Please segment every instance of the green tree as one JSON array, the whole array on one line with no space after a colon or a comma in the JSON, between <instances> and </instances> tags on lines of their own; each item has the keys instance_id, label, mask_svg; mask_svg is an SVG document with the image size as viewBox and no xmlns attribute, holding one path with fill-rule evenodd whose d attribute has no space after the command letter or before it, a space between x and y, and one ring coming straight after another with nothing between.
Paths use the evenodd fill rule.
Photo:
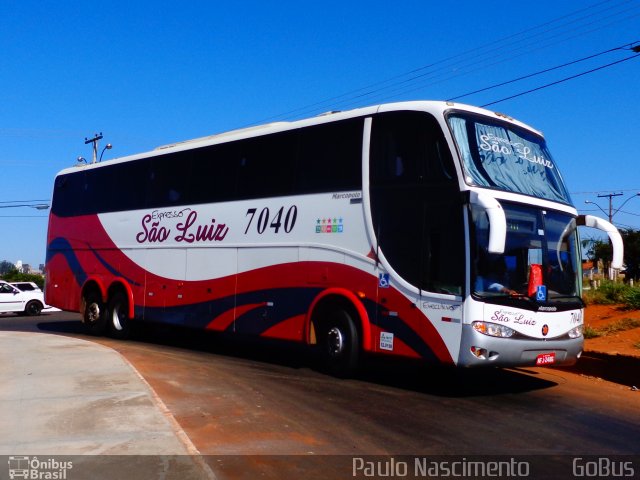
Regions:
<instances>
[{"instance_id":1,"label":"green tree","mask_svg":"<svg viewBox=\"0 0 640 480\"><path fill-rule=\"evenodd\" d=\"M6 261L7 260L3 260L1 261L0 262L0 275L5 275L15 271L16 273L17 271L13 263Z\"/></svg>"},{"instance_id":2,"label":"green tree","mask_svg":"<svg viewBox=\"0 0 640 480\"><path fill-rule=\"evenodd\" d=\"M636 280L640 279L640 230L628 229L621 229L620 232L623 242L624 248L624 264L626 268L625 277L627 281L632 278ZM609 241L592 239L588 241L587 254L588 258L596 263L601 260L606 268L609 264L612 258L612 248Z\"/></svg>"},{"instance_id":3,"label":"green tree","mask_svg":"<svg viewBox=\"0 0 640 480\"><path fill-rule=\"evenodd\" d=\"M42 290L44 287L44 276L37 274L27 274L18 272L14 267L14 270L9 272L3 276L3 279L8 282L35 282Z\"/></svg>"},{"instance_id":4,"label":"green tree","mask_svg":"<svg viewBox=\"0 0 640 480\"><path fill-rule=\"evenodd\" d=\"M604 240L596 239L591 239L588 244L587 255L590 260L594 262L594 265L597 265L599 261L602 261L605 266L611 261L612 257L612 248L609 242Z\"/></svg>"}]
</instances>

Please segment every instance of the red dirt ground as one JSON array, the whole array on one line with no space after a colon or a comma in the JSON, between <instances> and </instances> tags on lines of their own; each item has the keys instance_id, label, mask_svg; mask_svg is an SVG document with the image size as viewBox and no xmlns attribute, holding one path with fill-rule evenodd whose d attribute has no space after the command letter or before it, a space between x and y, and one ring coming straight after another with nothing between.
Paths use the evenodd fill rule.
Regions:
<instances>
[{"instance_id":1,"label":"red dirt ground","mask_svg":"<svg viewBox=\"0 0 640 480\"><path fill-rule=\"evenodd\" d=\"M611 333L595 338L585 340L585 350L600 352L611 354L617 354L640 357L640 326L632 329L619 332ZM632 319L640 322L640 310L625 310L621 305L589 305L585 310L585 328L589 327L596 330L600 330L625 319Z\"/></svg>"}]
</instances>

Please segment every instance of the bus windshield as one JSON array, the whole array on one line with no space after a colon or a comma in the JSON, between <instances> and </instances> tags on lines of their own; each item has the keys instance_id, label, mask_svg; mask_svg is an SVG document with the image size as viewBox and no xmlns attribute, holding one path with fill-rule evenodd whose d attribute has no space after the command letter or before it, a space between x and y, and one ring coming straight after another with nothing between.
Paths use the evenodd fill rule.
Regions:
<instances>
[{"instance_id":1,"label":"bus windshield","mask_svg":"<svg viewBox=\"0 0 640 480\"><path fill-rule=\"evenodd\" d=\"M504 190L570 204L570 198L557 168L548 150L543 137L522 128L485 117L469 114L454 113L448 116L448 121L462 159L465 173L465 182L470 185Z\"/></svg>"},{"instance_id":2,"label":"bus windshield","mask_svg":"<svg viewBox=\"0 0 640 480\"><path fill-rule=\"evenodd\" d=\"M472 212L476 246L476 258L472 288L474 295L487 299L491 297L514 297L537 302L553 302L561 299L575 301L579 296L579 253L576 232L576 220L567 214L511 204L503 203L507 222L507 234L504 254L491 254L487 253L489 223L485 211L479 208L473 207ZM540 296L539 286L543 286L544 295Z\"/></svg>"}]
</instances>

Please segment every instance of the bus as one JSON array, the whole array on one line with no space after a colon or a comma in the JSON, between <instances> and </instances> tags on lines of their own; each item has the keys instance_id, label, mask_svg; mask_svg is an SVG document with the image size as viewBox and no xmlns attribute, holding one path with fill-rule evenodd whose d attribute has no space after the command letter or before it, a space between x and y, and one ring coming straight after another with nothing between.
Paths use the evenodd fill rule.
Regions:
<instances>
[{"instance_id":1,"label":"bus","mask_svg":"<svg viewBox=\"0 0 640 480\"><path fill-rule=\"evenodd\" d=\"M615 226L597 217L578 214L541 132L503 114L452 102L417 101L378 105L291 122L280 122L167 145L146 153L64 169L55 178L48 229L46 265L46 303L64 310L79 312L89 333L125 338L136 322L151 322L305 343L320 353L333 373L351 375L364 355L406 357L432 363L467 367L558 365L574 364L584 350L581 251L577 227L582 225L606 231L614 247L612 267L622 265L622 240Z\"/></svg>"}]
</instances>

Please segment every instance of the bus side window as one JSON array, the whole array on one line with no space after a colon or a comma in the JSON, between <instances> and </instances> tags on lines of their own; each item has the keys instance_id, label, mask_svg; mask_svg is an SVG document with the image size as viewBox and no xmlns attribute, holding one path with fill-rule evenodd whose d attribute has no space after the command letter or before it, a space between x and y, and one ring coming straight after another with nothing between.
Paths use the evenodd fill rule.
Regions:
<instances>
[{"instance_id":1,"label":"bus side window","mask_svg":"<svg viewBox=\"0 0 640 480\"><path fill-rule=\"evenodd\" d=\"M180 205L186 203L184 198L189 189L188 181L191 174L191 151L186 151L168 155L162 155L151 159L148 173L147 192L147 200L150 207L156 207L164 205Z\"/></svg>"},{"instance_id":2,"label":"bus side window","mask_svg":"<svg viewBox=\"0 0 640 480\"><path fill-rule=\"evenodd\" d=\"M228 143L199 148L193 151L191 170L188 195L190 204L194 204L229 201L234 199L236 194L237 166L238 149L237 141Z\"/></svg>"},{"instance_id":3,"label":"bus side window","mask_svg":"<svg viewBox=\"0 0 640 480\"><path fill-rule=\"evenodd\" d=\"M238 198L254 198L290 195L292 193L297 131L278 133L243 141L237 160L238 164Z\"/></svg>"},{"instance_id":4,"label":"bus side window","mask_svg":"<svg viewBox=\"0 0 640 480\"><path fill-rule=\"evenodd\" d=\"M298 168L296 193L310 193L358 190L362 188L362 182L361 178L363 119L354 119L300 129L300 144L298 156Z\"/></svg>"}]
</instances>

